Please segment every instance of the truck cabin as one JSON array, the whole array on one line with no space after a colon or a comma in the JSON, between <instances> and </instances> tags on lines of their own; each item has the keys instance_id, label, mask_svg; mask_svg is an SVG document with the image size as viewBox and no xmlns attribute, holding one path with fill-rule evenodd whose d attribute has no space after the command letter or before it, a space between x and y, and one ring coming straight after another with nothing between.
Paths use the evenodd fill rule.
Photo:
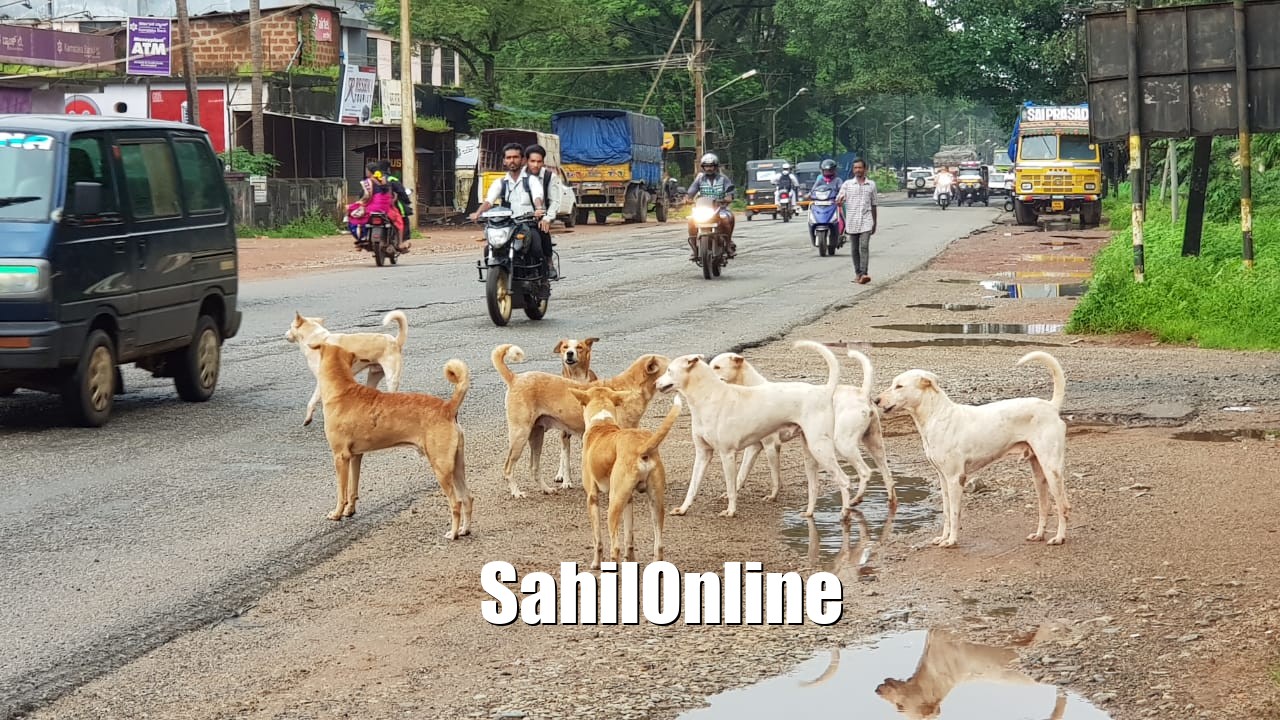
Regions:
<instances>
[{"instance_id":1,"label":"truck cabin","mask_svg":"<svg viewBox=\"0 0 1280 720\"><path fill-rule=\"evenodd\" d=\"M1075 162L1100 163L1099 147L1092 142L1087 134L1056 133L1051 134L1023 135L1020 139L1017 159L1021 162Z\"/></svg>"}]
</instances>

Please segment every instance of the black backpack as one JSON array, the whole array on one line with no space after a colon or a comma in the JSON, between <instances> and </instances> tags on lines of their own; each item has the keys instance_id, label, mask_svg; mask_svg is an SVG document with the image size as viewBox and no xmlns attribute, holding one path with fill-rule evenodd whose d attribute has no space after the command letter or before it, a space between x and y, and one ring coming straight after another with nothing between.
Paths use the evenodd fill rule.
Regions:
<instances>
[{"instance_id":1,"label":"black backpack","mask_svg":"<svg viewBox=\"0 0 1280 720\"><path fill-rule=\"evenodd\" d=\"M503 190L501 196L501 206L510 209L511 205L509 201L509 196L510 188L508 175L502 176ZM527 174L523 174L521 179L524 189L532 204L532 194L530 188ZM544 189L544 205L545 203L545 187Z\"/></svg>"}]
</instances>

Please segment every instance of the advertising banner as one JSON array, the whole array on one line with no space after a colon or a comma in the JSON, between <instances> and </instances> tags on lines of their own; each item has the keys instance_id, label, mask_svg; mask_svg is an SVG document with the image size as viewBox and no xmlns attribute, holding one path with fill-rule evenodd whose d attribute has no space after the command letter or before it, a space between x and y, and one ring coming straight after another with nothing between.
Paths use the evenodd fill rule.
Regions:
<instances>
[{"instance_id":1,"label":"advertising banner","mask_svg":"<svg viewBox=\"0 0 1280 720\"><path fill-rule=\"evenodd\" d=\"M172 20L165 18L132 17L128 19L127 32L127 51L128 55L126 75L171 76L171 48Z\"/></svg>"},{"instance_id":2,"label":"advertising banner","mask_svg":"<svg viewBox=\"0 0 1280 720\"><path fill-rule=\"evenodd\" d=\"M339 122L345 124L367 124L371 118L377 76L375 68L347 64L345 70L339 99L338 118Z\"/></svg>"}]
</instances>

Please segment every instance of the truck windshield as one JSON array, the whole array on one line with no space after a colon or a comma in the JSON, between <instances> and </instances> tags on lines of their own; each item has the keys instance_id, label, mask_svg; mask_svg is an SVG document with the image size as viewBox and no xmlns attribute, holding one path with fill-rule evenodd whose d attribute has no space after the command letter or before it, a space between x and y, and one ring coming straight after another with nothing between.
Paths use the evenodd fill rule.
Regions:
<instances>
[{"instance_id":1,"label":"truck windshield","mask_svg":"<svg viewBox=\"0 0 1280 720\"><path fill-rule=\"evenodd\" d=\"M18 131L0 131L0 221L49 221L53 182L58 154L54 139L48 135Z\"/></svg>"},{"instance_id":2,"label":"truck windshield","mask_svg":"<svg viewBox=\"0 0 1280 720\"><path fill-rule=\"evenodd\" d=\"M1020 157L1024 160L1053 160L1057 158L1058 137L1050 135L1042 136L1025 136L1021 142Z\"/></svg>"},{"instance_id":3,"label":"truck windshield","mask_svg":"<svg viewBox=\"0 0 1280 720\"><path fill-rule=\"evenodd\" d=\"M1063 135L1060 140L1059 158L1063 160L1094 160L1098 159L1096 145L1092 144L1088 136L1080 135Z\"/></svg>"}]
</instances>

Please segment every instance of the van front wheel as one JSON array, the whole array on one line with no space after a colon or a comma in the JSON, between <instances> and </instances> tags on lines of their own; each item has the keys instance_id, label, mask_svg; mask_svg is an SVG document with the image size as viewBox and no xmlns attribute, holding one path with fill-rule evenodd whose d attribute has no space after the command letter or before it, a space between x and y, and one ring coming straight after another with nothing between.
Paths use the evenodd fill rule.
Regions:
<instances>
[{"instance_id":1,"label":"van front wheel","mask_svg":"<svg viewBox=\"0 0 1280 720\"><path fill-rule=\"evenodd\" d=\"M179 397L188 402L204 402L210 399L214 393L220 370L220 354L221 338L214 318L203 314L199 319L191 343L184 349L175 352L172 358L175 367L174 380Z\"/></svg>"},{"instance_id":2,"label":"van front wheel","mask_svg":"<svg viewBox=\"0 0 1280 720\"><path fill-rule=\"evenodd\" d=\"M80 359L64 382L61 394L65 411L73 423L86 427L100 427L105 425L111 414L114 402L116 372L116 360L114 344L109 334L100 329L94 329L86 338Z\"/></svg>"}]
</instances>

